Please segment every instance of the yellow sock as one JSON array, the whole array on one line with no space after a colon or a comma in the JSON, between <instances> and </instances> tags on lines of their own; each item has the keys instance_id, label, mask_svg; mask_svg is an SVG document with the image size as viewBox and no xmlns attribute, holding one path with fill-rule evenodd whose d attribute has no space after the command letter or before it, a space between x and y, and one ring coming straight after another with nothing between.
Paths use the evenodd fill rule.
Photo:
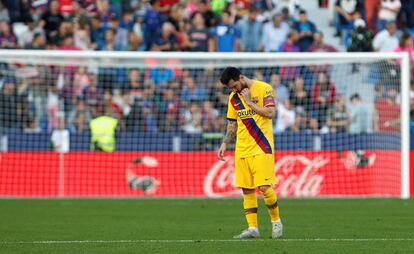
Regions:
<instances>
[{"instance_id":1,"label":"yellow sock","mask_svg":"<svg viewBox=\"0 0 414 254\"><path fill-rule=\"evenodd\" d=\"M279 213L279 209L277 201L277 196L275 192L272 188L268 188L265 192L262 193L264 198L264 202L267 207L268 207L268 211L272 222L276 221L280 219Z\"/></svg>"},{"instance_id":2,"label":"yellow sock","mask_svg":"<svg viewBox=\"0 0 414 254\"><path fill-rule=\"evenodd\" d=\"M246 219L249 227L258 227L257 210L258 205L257 200L256 193L254 192L252 193L242 195L244 196L244 198L243 205Z\"/></svg>"}]
</instances>

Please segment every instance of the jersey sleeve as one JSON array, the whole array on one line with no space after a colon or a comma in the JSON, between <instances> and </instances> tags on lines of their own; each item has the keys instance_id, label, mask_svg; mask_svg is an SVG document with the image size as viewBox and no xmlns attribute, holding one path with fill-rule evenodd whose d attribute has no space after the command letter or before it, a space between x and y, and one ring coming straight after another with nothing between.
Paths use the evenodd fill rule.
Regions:
<instances>
[{"instance_id":1,"label":"jersey sleeve","mask_svg":"<svg viewBox=\"0 0 414 254\"><path fill-rule=\"evenodd\" d=\"M275 92L272 87L273 86L267 85L266 86L264 89L263 100L263 107L275 107L276 103L275 98Z\"/></svg>"},{"instance_id":2,"label":"jersey sleeve","mask_svg":"<svg viewBox=\"0 0 414 254\"><path fill-rule=\"evenodd\" d=\"M230 94L228 101L227 118L229 120L233 120L233 121L237 120L237 113L233 106L231 102L231 99L233 95L233 94L234 93Z\"/></svg>"}]
</instances>

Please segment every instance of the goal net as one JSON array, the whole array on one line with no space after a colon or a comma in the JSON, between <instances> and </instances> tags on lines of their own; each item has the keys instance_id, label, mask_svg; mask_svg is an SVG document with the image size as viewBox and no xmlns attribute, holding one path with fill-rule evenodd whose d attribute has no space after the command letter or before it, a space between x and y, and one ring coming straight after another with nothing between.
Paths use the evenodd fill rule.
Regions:
<instances>
[{"instance_id":1,"label":"goal net","mask_svg":"<svg viewBox=\"0 0 414 254\"><path fill-rule=\"evenodd\" d=\"M234 146L229 149L224 162L217 160L216 150L221 144L226 128L226 115L229 90L217 81L221 72L227 66L237 66L247 77L268 82L276 90L277 116L272 120L275 145L275 173L279 182L275 187L280 197L409 197L409 168L408 163L409 73L408 58L402 54L246 54L161 53L14 51L0 51L0 197L239 197L241 191L234 186Z\"/></svg>"}]
</instances>

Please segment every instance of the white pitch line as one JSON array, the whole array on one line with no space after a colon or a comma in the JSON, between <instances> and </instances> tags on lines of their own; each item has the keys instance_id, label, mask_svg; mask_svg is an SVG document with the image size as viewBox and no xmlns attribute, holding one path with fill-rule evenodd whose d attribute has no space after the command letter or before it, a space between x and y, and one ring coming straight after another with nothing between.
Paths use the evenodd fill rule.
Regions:
<instances>
[{"instance_id":1,"label":"white pitch line","mask_svg":"<svg viewBox=\"0 0 414 254\"><path fill-rule=\"evenodd\" d=\"M267 239L205 239L193 240L189 239L175 240L155 240L151 239L145 240L60 240L62 241L54 240L28 241L1 241L0 244L7 245L32 244L93 244L98 243L107 244L140 243L189 243L212 242L235 242L258 241L270 241L293 242L359 242L382 241L414 241L414 238L367 238L363 239L339 238L314 238L316 239L308 238L297 239L291 238L293 239L279 239L275 240Z\"/></svg>"}]
</instances>

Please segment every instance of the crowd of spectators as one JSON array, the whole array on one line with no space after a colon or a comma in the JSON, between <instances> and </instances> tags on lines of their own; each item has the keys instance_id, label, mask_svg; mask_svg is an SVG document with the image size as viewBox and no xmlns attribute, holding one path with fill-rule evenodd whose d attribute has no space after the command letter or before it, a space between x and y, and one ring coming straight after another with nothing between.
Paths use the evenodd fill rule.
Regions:
<instances>
[{"instance_id":1,"label":"crowd of spectators","mask_svg":"<svg viewBox=\"0 0 414 254\"><path fill-rule=\"evenodd\" d=\"M324 35L309 18L306 10L300 8L299 1L280 1L170 0L131 1L109 0L82 0L22 1L2 0L0 4L0 43L2 48L12 49L53 50L152 51L243 52L336 52L337 48L324 42ZM2 127L52 131L59 123L58 112L64 112L67 127L74 133L88 132L88 122L95 116L110 110L120 121L120 129L126 131L184 131L188 133L223 132L226 124L225 117L228 91L215 81L220 69L177 70L165 68L134 69L116 68L100 68L94 71L84 67L31 66L21 67L2 65L3 75L1 80L0 107L0 123ZM337 92L337 88L330 78L330 66L287 66L269 70L261 69L247 73L254 77L269 82L276 90L279 104L278 115L275 121L275 132L303 130L329 132L366 132L370 128L361 115L366 111L360 102L364 100L358 93L347 99ZM335 0L334 5L336 34L349 52L410 52L410 62L414 62L413 43L412 1L394 0ZM381 78L382 84L374 84L377 90L384 89L375 102L376 113L372 127L373 131L396 131L399 124L399 115L389 116L388 111L393 104L398 105L398 88ZM12 68L26 73L25 78L5 75ZM352 70L357 72L359 68L356 64ZM380 70L386 73L389 68Z\"/></svg>"}]
</instances>

